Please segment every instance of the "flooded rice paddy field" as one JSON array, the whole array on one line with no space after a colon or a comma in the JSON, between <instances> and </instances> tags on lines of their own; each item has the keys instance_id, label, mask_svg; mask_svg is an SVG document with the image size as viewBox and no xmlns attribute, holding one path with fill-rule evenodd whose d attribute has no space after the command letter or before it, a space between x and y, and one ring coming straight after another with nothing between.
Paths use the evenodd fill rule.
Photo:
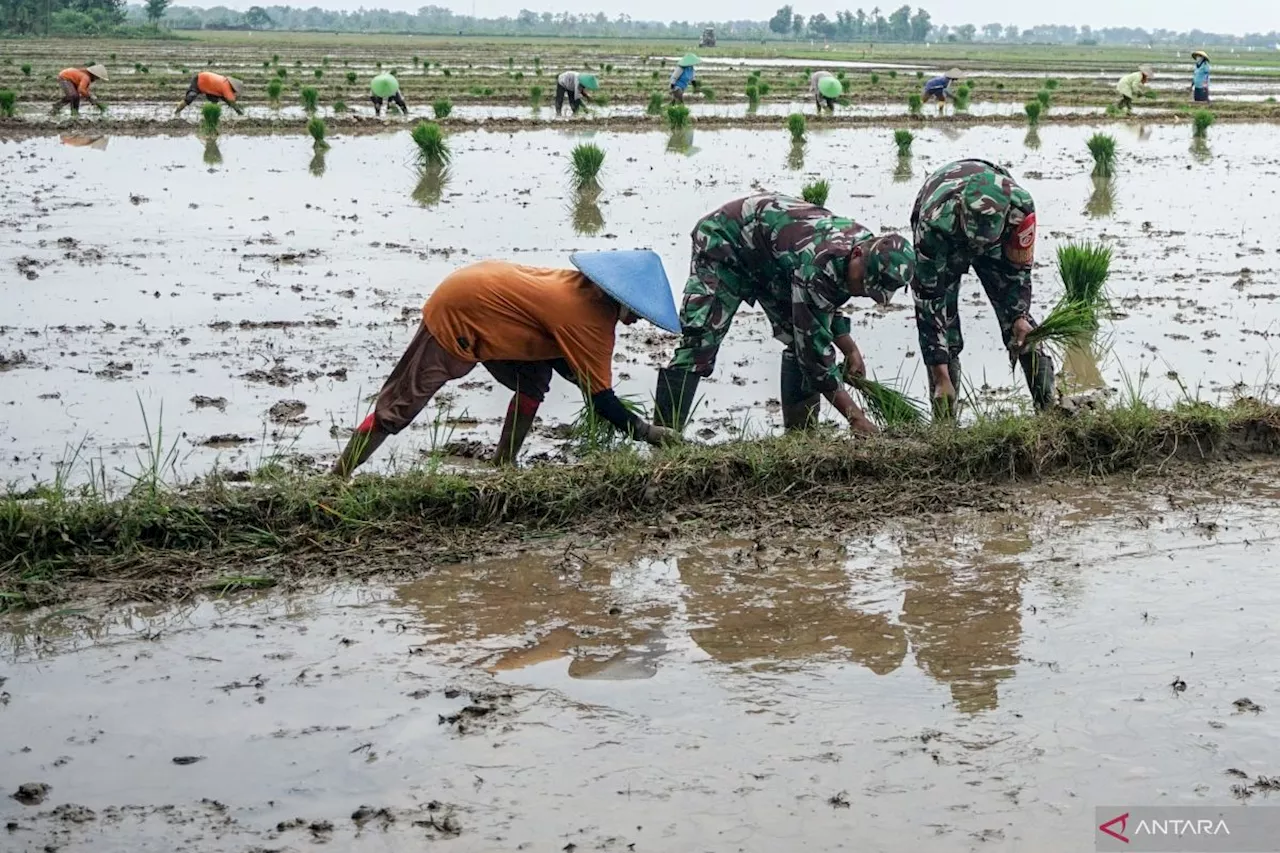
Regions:
<instances>
[{"instance_id":1,"label":"flooded rice paddy field","mask_svg":"<svg viewBox=\"0 0 1280 853\"><path fill-rule=\"evenodd\" d=\"M574 250L652 247L662 255L677 298L688 266L688 234L699 217L728 199L763 188L795 192L814 177L832 180L829 206L876 229L906 229L914 196L928 172L954 158L977 155L1008 165L1033 193L1042 219L1035 308L1042 314L1060 293L1052 265L1055 247L1070 239L1100 239L1115 248L1111 289L1118 313L1098 351L1101 374L1075 364L1077 376L1166 403L1194 395L1213 401L1238 393L1270 394L1280 295L1280 252L1274 244L1280 167L1262 126L1222 125L1196 146L1185 125L1104 126L1120 140L1119 176L1109 185L1092 181L1084 140L1098 128L1046 126L1037 133L1006 127L949 127L920 131L913 161L898 163L888 129L811 130L806 146L793 146L785 131L699 130L675 141L665 134L597 131L579 126L512 133L476 131L452 134L453 163L442 181L423 180L412 165L407 132L331 138L332 150L317 155L303 136L224 137L217 144L186 136L32 137L0 142L0 222L10 237L0 249L0 433L9 481L49 480L62 460L100 460L109 472L135 469L148 430L178 455L177 472L190 477L217 465L249 468L285 452L320 459L333 456L411 337L423 299L451 269L484 257L558 266ZM744 309L731 332L690 434L708 441L778 429L778 351L762 313ZM400 464L447 442L493 443L509 395L479 369L447 392L378 462ZM926 396L909 300L901 294L887 311L856 301L847 306L871 371ZM1011 374L982 288L970 276L962 292L966 375L983 401L1026 400L1021 380ZM619 393L646 402L676 339L643 324L620 330L614 373ZM575 388L555 384L528 452L555 452L581 401ZM598 202L575 197L565 176L568 150L587 140L608 152Z\"/></svg>"},{"instance_id":2,"label":"flooded rice paddy field","mask_svg":"<svg viewBox=\"0 0 1280 853\"><path fill-rule=\"evenodd\" d=\"M1271 806L1280 768L1273 719L1280 701L1275 620L1275 478L1266 471L1210 486L1147 492L1057 488L1024 494L1008 512L894 520L872 535L796 537L775 520L742 539L557 544L519 557L445 566L402 586L347 584L305 594L12 615L0 624L0 779L4 850L105 853L340 850L408 851L445 840L456 851L580 850L1073 851L1089 849L1099 803Z\"/></svg>"}]
</instances>

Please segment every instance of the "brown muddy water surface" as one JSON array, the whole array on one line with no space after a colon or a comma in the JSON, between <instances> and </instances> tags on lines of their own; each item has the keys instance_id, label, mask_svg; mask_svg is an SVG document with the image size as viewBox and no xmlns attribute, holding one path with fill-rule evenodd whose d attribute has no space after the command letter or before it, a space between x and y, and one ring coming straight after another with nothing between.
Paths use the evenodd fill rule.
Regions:
<instances>
[{"instance_id":1,"label":"brown muddy water surface","mask_svg":"<svg viewBox=\"0 0 1280 853\"><path fill-rule=\"evenodd\" d=\"M829 207L878 229L907 228L910 206L924 176L950 159L976 155L1007 164L1034 194L1042 223L1035 308L1042 314L1059 294L1053 250L1067 239L1102 239L1116 251L1110 288L1119 313L1100 342L1097 381L1167 404L1190 395L1212 400L1272 391L1272 340L1280 320L1280 250L1275 246L1280 168L1268 126L1220 125L1198 146L1185 124L1103 126L1119 138L1119 175L1110 186L1093 182L1084 142L1098 127L1046 126L1037 133L1010 127L956 126L919 130L912 161L897 162L889 129L810 129L807 145L794 146L783 129L696 129L674 143L666 134L599 131L581 125L513 133L474 131L451 134L454 160L444 180L423 181L412 166L407 132L330 138L332 150L318 156L304 136L226 136L214 146L194 137L33 137L0 142L0 222L7 234L0 259L0 434L6 481L51 480L60 461L76 457L76 479L93 459L112 477L135 469L148 428L176 453L175 476L195 476L215 465L250 468L283 452L321 461L335 453L413 334L422 301L448 271L479 258L500 257L532 264L565 265L572 250L652 247L662 255L677 296L688 268L688 234L699 217L730 198L764 187L792 192L819 176L832 180ZM778 351L762 312L743 309L727 341L689 434L708 441L778 429ZM374 461L386 467L451 442L492 445L509 396L480 370L455 386ZM847 307L871 372L926 396L909 301L902 294L886 312L855 299ZM966 377L985 401L1027 401L1020 379L1011 374L982 290L970 279L962 291ZM614 374L620 394L648 403L656 369L669 358L675 339L642 324L620 331ZM555 384L526 455L556 452L581 401L574 388ZM587 140L608 152L598 200L576 198L565 175L569 150Z\"/></svg>"},{"instance_id":2,"label":"brown muddy water surface","mask_svg":"<svg viewBox=\"0 0 1280 853\"><path fill-rule=\"evenodd\" d=\"M889 523L877 534L850 539L777 537L670 543L657 550L601 545L444 567L402 586L344 585L302 595L253 595L163 607L65 608L0 621L0 785L27 800L0 799L0 847L7 851L188 851L419 850L445 843L455 851L1077 851L1091 848L1093 807L1104 803L1269 805L1280 769L1274 717L1279 709L1275 488L1263 477L1224 496L1064 490L1040 496L1019 511Z\"/></svg>"}]
</instances>

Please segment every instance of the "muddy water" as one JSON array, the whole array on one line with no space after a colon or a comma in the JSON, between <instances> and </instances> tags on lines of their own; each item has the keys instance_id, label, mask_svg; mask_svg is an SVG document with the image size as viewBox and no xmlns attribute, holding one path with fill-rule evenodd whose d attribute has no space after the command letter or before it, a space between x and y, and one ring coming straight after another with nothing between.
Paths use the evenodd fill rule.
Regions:
<instances>
[{"instance_id":1,"label":"muddy water","mask_svg":"<svg viewBox=\"0 0 1280 853\"><path fill-rule=\"evenodd\" d=\"M689 229L704 212L759 185L795 192L815 177L833 181L829 206L877 229L906 227L913 196L929 171L958 156L983 156L1008 164L1034 194L1042 220L1036 307L1043 312L1059 292L1051 264L1055 247L1069 238L1105 239L1116 250L1111 288L1121 312L1099 346L1099 373L1075 363L1073 373L1141 391L1161 402L1270 385L1280 286L1275 233L1280 166L1264 128L1226 124L1211 130L1207 145L1193 146L1185 125L1116 126L1120 174L1109 189L1091 181L1084 141L1096 128L1047 126L1034 135L1017 128L931 126L919 132L912 162L898 164L888 130L811 128L807 145L794 147L784 130L698 130L676 145L663 133L618 133L568 121L554 129L513 133L468 132L451 135L455 158L443 187L419 182L406 132L332 139L332 150L318 157L305 137L225 137L213 148L194 138L46 137L0 143L0 221L11 236L0 249L0 440L7 450L6 478L50 477L70 445L113 472L138 468L139 443L160 423L182 473L256 464L281 452L332 455L410 338L421 301L447 272L477 257L503 257L534 264L563 264L571 250L651 246L661 253L677 295L687 267ZM761 313L744 309L725 346L692 432L708 441L777 427L777 350ZM380 463L415 459L418 450L452 440L493 441L508 395L477 369L381 456ZM873 372L924 393L910 304L901 295L888 312L851 302L856 334ZM1010 371L981 288L970 278L962 292L966 371L978 397L1026 401L1026 391ZM675 339L639 325L622 331L614 370L620 393L648 401L655 369L669 357ZM564 176L568 151L590 139L608 151L598 204L575 199ZM569 421L580 404L576 392L555 385L529 449L538 454L559 446L552 425Z\"/></svg>"},{"instance_id":2,"label":"muddy water","mask_svg":"<svg viewBox=\"0 0 1280 853\"><path fill-rule=\"evenodd\" d=\"M928 523L895 523L869 537L796 539L764 530L751 539L679 543L664 550L593 547L448 567L408 585L341 587L306 596L204 601L175 608L69 609L8 622L0 634L0 784L7 795L26 782L52 786L39 806L0 799L6 851L298 850L329 839L343 850L417 850L425 838L448 838L455 850L1004 850L1089 850L1095 804L1268 803L1261 777L1280 773L1273 718L1280 706L1274 621L1280 590L1274 582L1276 495L1265 490L1232 500L1113 496L1097 490L1028 503L1018 515L957 515Z\"/></svg>"}]
</instances>

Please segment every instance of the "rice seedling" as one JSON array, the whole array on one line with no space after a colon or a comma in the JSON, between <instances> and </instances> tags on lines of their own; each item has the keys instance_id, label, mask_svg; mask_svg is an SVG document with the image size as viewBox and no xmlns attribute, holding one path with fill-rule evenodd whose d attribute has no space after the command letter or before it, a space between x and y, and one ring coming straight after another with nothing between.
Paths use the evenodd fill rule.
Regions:
<instances>
[{"instance_id":1,"label":"rice seedling","mask_svg":"<svg viewBox=\"0 0 1280 853\"><path fill-rule=\"evenodd\" d=\"M270 66L270 61L268 60L264 60L262 64L263 69L264 68L269 68Z\"/></svg>"},{"instance_id":2,"label":"rice seedling","mask_svg":"<svg viewBox=\"0 0 1280 853\"><path fill-rule=\"evenodd\" d=\"M761 82L757 84L757 88L759 93L762 98L768 95L770 91L770 85L765 82Z\"/></svg>"},{"instance_id":3,"label":"rice seedling","mask_svg":"<svg viewBox=\"0 0 1280 853\"><path fill-rule=\"evenodd\" d=\"M441 119L448 117L452 110L452 104L450 100L441 98L433 102L432 106L434 118Z\"/></svg>"},{"instance_id":4,"label":"rice seedling","mask_svg":"<svg viewBox=\"0 0 1280 853\"><path fill-rule=\"evenodd\" d=\"M1057 266L1059 275L1064 284L1065 300L1080 302L1100 308L1106 304L1104 287L1109 274L1112 252L1111 248L1088 241L1067 243L1057 249Z\"/></svg>"},{"instance_id":5,"label":"rice seedling","mask_svg":"<svg viewBox=\"0 0 1280 853\"><path fill-rule=\"evenodd\" d=\"M619 447L626 441L608 421L598 415L584 391L584 401L569 429L570 441L576 453L580 455L613 450ZM646 413L634 397L624 396L618 399L627 411L643 416Z\"/></svg>"},{"instance_id":6,"label":"rice seedling","mask_svg":"<svg viewBox=\"0 0 1280 853\"><path fill-rule=\"evenodd\" d=\"M674 130L679 130L688 126L690 122L690 112L687 106L680 104L674 104L667 107L666 114L669 127Z\"/></svg>"},{"instance_id":7,"label":"rice seedling","mask_svg":"<svg viewBox=\"0 0 1280 853\"><path fill-rule=\"evenodd\" d=\"M272 63L278 65L280 60L279 54L273 54Z\"/></svg>"},{"instance_id":8,"label":"rice seedling","mask_svg":"<svg viewBox=\"0 0 1280 853\"><path fill-rule=\"evenodd\" d=\"M20 66L21 73L26 77L30 77L32 71L32 67L29 63L25 63Z\"/></svg>"},{"instance_id":9,"label":"rice seedling","mask_svg":"<svg viewBox=\"0 0 1280 853\"><path fill-rule=\"evenodd\" d=\"M267 84L266 91L269 99L273 101L278 101L282 93L283 85L279 79L273 79Z\"/></svg>"},{"instance_id":10,"label":"rice seedling","mask_svg":"<svg viewBox=\"0 0 1280 853\"><path fill-rule=\"evenodd\" d=\"M321 62L322 66L327 68L331 63L331 57L327 56L323 56Z\"/></svg>"},{"instance_id":11,"label":"rice seedling","mask_svg":"<svg viewBox=\"0 0 1280 853\"><path fill-rule=\"evenodd\" d=\"M442 72L446 78L450 78L452 75L451 69L445 68Z\"/></svg>"},{"instance_id":12,"label":"rice seedling","mask_svg":"<svg viewBox=\"0 0 1280 853\"><path fill-rule=\"evenodd\" d=\"M334 114L339 114L347 112L348 108L344 101L338 100L333 103L332 107Z\"/></svg>"},{"instance_id":13,"label":"rice seedling","mask_svg":"<svg viewBox=\"0 0 1280 853\"><path fill-rule=\"evenodd\" d=\"M591 106L598 107L603 107L608 105L609 101L609 97L602 93L598 93L592 98L592 102ZM486 90L486 94L492 94L492 90ZM584 106L588 106L585 103Z\"/></svg>"},{"instance_id":14,"label":"rice seedling","mask_svg":"<svg viewBox=\"0 0 1280 853\"><path fill-rule=\"evenodd\" d=\"M1207 110L1198 110L1193 115L1194 136L1199 137L1203 137L1209 128L1215 123L1215 115Z\"/></svg>"},{"instance_id":15,"label":"rice seedling","mask_svg":"<svg viewBox=\"0 0 1280 853\"><path fill-rule=\"evenodd\" d=\"M803 200L818 207L825 207L830 188L830 183L824 179L820 179L807 184L803 187L801 193Z\"/></svg>"},{"instance_id":16,"label":"rice seedling","mask_svg":"<svg viewBox=\"0 0 1280 853\"><path fill-rule=\"evenodd\" d=\"M323 69L319 68L315 68L313 72L314 77L317 79L322 79L324 75Z\"/></svg>"},{"instance_id":17,"label":"rice seedling","mask_svg":"<svg viewBox=\"0 0 1280 853\"><path fill-rule=\"evenodd\" d=\"M1073 345L1085 345L1098 327L1098 315L1097 306L1082 302L1073 301L1063 298L1054 307L1027 336L1026 341L1029 350L1041 346L1060 352Z\"/></svg>"},{"instance_id":18,"label":"rice seedling","mask_svg":"<svg viewBox=\"0 0 1280 853\"><path fill-rule=\"evenodd\" d=\"M882 428L921 424L925 422L928 407L922 402L913 398L891 386L865 377L857 377L852 384L863 398L867 414Z\"/></svg>"},{"instance_id":19,"label":"rice seedling","mask_svg":"<svg viewBox=\"0 0 1280 853\"><path fill-rule=\"evenodd\" d=\"M970 104L970 90L967 86L962 86L957 89L953 102L954 107L956 111L968 111Z\"/></svg>"},{"instance_id":20,"label":"rice seedling","mask_svg":"<svg viewBox=\"0 0 1280 853\"><path fill-rule=\"evenodd\" d=\"M715 97L715 93L713 89L709 87L703 86L700 91L705 100L712 101Z\"/></svg>"},{"instance_id":21,"label":"rice seedling","mask_svg":"<svg viewBox=\"0 0 1280 853\"><path fill-rule=\"evenodd\" d=\"M1115 174L1116 142L1115 138L1107 134L1097 133L1087 140L1087 146L1094 160L1094 167L1092 173L1094 177L1107 178L1111 177Z\"/></svg>"},{"instance_id":22,"label":"rice seedling","mask_svg":"<svg viewBox=\"0 0 1280 853\"><path fill-rule=\"evenodd\" d=\"M918 93L912 93L908 96L907 103L910 116L919 116L922 110L923 104L922 96Z\"/></svg>"},{"instance_id":23,"label":"rice seedling","mask_svg":"<svg viewBox=\"0 0 1280 853\"><path fill-rule=\"evenodd\" d=\"M317 149L324 149L329 147L325 140L327 128L323 119L318 116L314 116L307 122L307 130L309 134L313 139L313 147Z\"/></svg>"},{"instance_id":24,"label":"rice seedling","mask_svg":"<svg viewBox=\"0 0 1280 853\"><path fill-rule=\"evenodd\" d=\"M1041 89L1036 94L1036 98L1039 102L1044 110L1047 111L1051 105L1052 93L1046 89Z\"/></svg>"},{"instance_id":25,"label":"rice seedling","mask_svg":"<svg viewBox=\"0 0 1280 853\"><path fill-rule=\"evenodd\" d=\"M203 161L206 165L213 166L221 165L223 161L223 157L215 137L209 137L206 141L202 157Z\"/></svg>"},{"instance_id":26,"label":"rice seedling","mask_svg":"<svg viewBox=\"0 0 1280 853\"><path fill-rule=\"evenodd\" d=\"M1025 104L1024 109L1028 119L1028 123L1033 126L1038 125L1042 111L1042 106L1039 101L1031 101Z\"/></svg>"},{"instance_id":27,"label":"rice seedling","mask_svg":"<svg viewBox=\"0 0 1280 853\"><path fill-rule=\"evenodd\" d=\"M312 114L317 110L318 104L318 91L312 87L303 87L300 91L300 96L304 109L308 114Z\"/></svg>"},{"instance_id":28,"label":"rice seedling","mask_svg":"<svg viewBox=\"0 0 1280 853\"><path fill-rule=\"evenodd\" d=\"M4 117L9 118L15 116L16 106L16 93L10 90L0 90L0 117Z\"/></svg>"},{"instance_id":29,"label":"rice seedling","mask_svg":"<svg viewBox=\"0 0 1280 853\"><path fill-rule=\"evenodd\" d=\"M593 143L585 143L575 146L572 150L570 156L570 172L577 186L582 187L595 184L605 159L605 151Z\"/></svg>"},{"instance_id":30,"label":"rice seedling","mask_svg":"<svg viewBox=\"0 0 1280 853\"><path fill-rule=\"evenodd\" d=\"M1044 85L1044 89L1052 92L1057 89L1059 85L1059 81L1053 78L1045 79Z\"/></svg>"},{"instance_id":31,"label":"rice seedling","mask_svg":"<svg viewBox=\"0 0 1280 853\"><path fill-rule=\"evenodd\" d=\"M915 138L913 133L909 130L905 129L898 129L894 131L894 141L897 151L899 157L907 157L911 156L913 143Z\"/></svg>"},{"instance_id":32,"label":"rice seedling","mask_svg":"<svg viewBox=\"0 0 1280 853\"><path fill-rule=\"evenodd\" d=\"M651 74L651 79L654 80L658 80L660 76L658 71L652 71Z\"/></svg>"},{"instance_id":33,"label":"rice seedling","mask_svg":"<svg viewBox=\"0 0 1280 853\"><path fill-rule=\"evenodd\" d=\"M878 73L873 72L870 76L870 83L873 85L877 85L880 81L880 77Z\"/></svg>"},{"instance_id":34,"label":"rice seedling","mask_svg":"<svg viewBox=\"0 0 1280 853\"><path fill-rule=\"evenodd\" d=\"M277 78L283 79L287 79L288 75L288 69L284 67L277 67L275 74Z\"/></svg>"},{"instance_id":35,"label":"rice seedling","mask_svg":"<svg viewBox=\"0 0 1280 853\"><path fill-rule=\"evenodd\" d=\"M140 73L143 67L140 62L135 62L134 67L135 73ZM30 66L24 66L25 69Z\"/></svg>"},{"instance_id":36,"label":"rice seedling","mask_svg":"<svg viewBox=\"0 0 1280 853\"><path fill-rule=\"evenodd\" d=\"M611 73L614 71L614 67L612 63L604 65L604 71L607 73Z\"/></svg>"},{"instance_id":37,"label":"rice seedling","mask_svg":"<svg viewBox=\"0 0 1280 853\"><path fill-rule=\"evenodd\" d=\"M753 85L747 85L745 92L749 106L753 108L757 107L759 103L759 92L757 86Z\"/></svg>"},{"instance_id":38,"label":"rice seedling","mask_svg":"<svg viewBox=\"0 0 1280 853\"><path fill-rule=\"evenodd\" d=\"M209 135L216 135L219 130L219 125L222 113L221 106L215 103L207 103L202 106L200 123L203 131Z\"/></svg>"},{"instance_id":39,"label":"rice seedling","mask_svg":"<svg viewBox=\"0 0 1280 853\"><path fill-rule=\"evenodd\" d=\"M442 130L439 125L433 122L419 122L411 132L411 137L417 148L417 159L422 166L435 166L447 164L452 156L448 143Z\"/></svg>"},{"instance_id":40,"label":"rice seedling","mask_svg":"<svg viewBox=\"0 0 1280 853\"><path fill-rule=\"evenodd\" d=\"M532 106L536 107L540 105L543 94L543 88L540 86L532 86L530 89L530 101Z\"/></svg>"},{"instance_id":41,"label":"rice seedling","mask_svg":"<svg viewBox=\"0 0 1280 853\"><path fill-rule=\"evenodd\" d=\"M804 115L800 113L793 113L788 116L786 124L793 141L803 141L806 133L806 120Z\"/></svg>"},{"instance_id":42,"label":"rice seedling","mask_svg":"<svg viewBox=\"0 0 1280 853\"><path fill-rule=\"evenodd\" d=\"M353 71L349 71L345 73L345 78L348 84L353 85L357 82L357 74Z\"/></svg>"},{"instance_id":43,"label":"rice seedling","mask_svg":"<svg viewBox=\"0 0 1280 853\"><path fill-rule=\"evenodd\" d=\"M892 79L896 79L898 75L898 74L897 70L890 70L889 73L889 77Z\"/></svg>"},{"instance_id":44,"label":"rice seedling","mask_svg":"<svg viewBox=\"0 0 1280 853\"><path fill-rule=\"evenodd\" d=\"M646 107L646 113L649 115L660 115L664 109L665 99L662 93L658 92L651 92Z\"/></svg>"}]
</instances>

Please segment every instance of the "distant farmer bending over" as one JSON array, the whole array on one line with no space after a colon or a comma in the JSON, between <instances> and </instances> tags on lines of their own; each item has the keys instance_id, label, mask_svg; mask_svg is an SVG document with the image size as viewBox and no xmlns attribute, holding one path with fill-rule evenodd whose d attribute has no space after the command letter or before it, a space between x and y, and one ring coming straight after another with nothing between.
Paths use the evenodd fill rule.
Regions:
<instances>
[{"instance_id":1,"label":"distant farmer bending over","mask_svg":"<svg viewBox=\"0 0 1280 853\"><path fill-rule=\"evenodd\" d=\"M733 200L700 220L694 229L691 268L680 316L684 336L668 367L660 370L655 399L655 422L681 429L689 415L700 378L711 375L718 351L741 304L759 304L771 324L774 337L784 344L780 375L783 423L787 429L803 429L817 420L821 394L844 416L855 431L874 434L876 428L841 384L865 373L863 357L850 335L851 323L838 309L852 297L865 297L886 305L897 289L907 286L914 276L915 255L909 242L896 234L877 237L864 226L804 201L779 194L761 194ZM843 366L836 363L835 348L845 355Z\"/></svg>"},{"instance_id":2,"label":"distant farmer bending over","mask_svg":"<svg viewBox=\"0 0 1280 853\"><path fill-rule=\"evenodd\" d=\"M555 101L555 107L557 116L561 115L564 99L568 98L573 114L577 114L584 102L590 102L589 91L596 91L599 87L598 80L595 75L582 73L574 71L565 71L558 77Z\"/></svg>"},{"instance_id":3,"label":"distant farmer bending over","mask_svg":"<svg viewBox=\"0 0 1280 853\"><path fill-rule=\"evenodd\" d=\"M1116 90L1120 97L1117 107L1123 111L1131 111L1134 101L1142 97L1146 92L1146 85L1154 75L1153 69L1148 65L1140 66L1139 70L1121 77L1116 86Z\"/></svg>"},{"instance_id":4,"label":"distant farmer bending over","mask_svg":"<svg viewBox=\"0 0 1280 853\"><path fill-rule=\"evenodd\" d=\"M101 107L91 93L90 85L98 80L108 80L108 73L106 68L99 63L83 68L69 68L59 72L58 79L64 96L54 106L55 112L68 103L73 114L78 114L81 100L87 100L90 104Z\"/></svg>"},{"instance_id":5,"label":"distant farmer bending over","mask_svg":"<svg viewBox=\"0 0 1280 853\"><path fill-rule=\"evenodd\" d=\"M961 374L960 355L964 345L959 316L959 292L962 275L972 268L981 282L995 313L1007 349L1018 356L1037 410L1047 409L1055 400L1054 367L1051 358L1041 350L1025 352L1025 339L1036 323L1030 316L1036 223L1033 198L1000 166L971 158L944 166L927 179L916 200L911 219L916 253L915 308L920 350L928 372L935 409L940 415L953 415Z\"/></svg>"},{"instance_id":6,"label":"distant farmer bending over","mask_svg":"<svg viewBox=\"0 0 1280 853\"><path fill-rule=\"evenodd\" d=\"M936 101L940 112L948 99L954 100L955 95L950 88L951 84L962 76L961 70L953 67L943 75L935 77L927 81L923 90L923 100L927 103L931 101Z\"/></svg>"},{"instance_id":7,"label":"distant farmer bending over","mask_svg":"<svg viewBox=\"0 0 1280 853\"><path fill-rule=\"evenodd\" d=\"M375 108L375 115L380 117L384 103L388 102L397 106L403 115L407 115L408 111L406 103L401 93L398 81L393 74L384 72L375 76L371 82L371 92L370 99ZM390 107L387 111L390 115Z\"/></svg>"},{"instance_id":8,"label":"distant farmer bending over","mask_svg":"<svg viewBox=\"0 0 1280 853\"><path fill-rule=\"evenodd\" d=\"M820 114L825 104L826 110L834 111L835 100L841 96L843 89L841 82L828 71L817 71L810 76L810 94L814 97L817 108Z\"/></svg>"},{"instance_id":9,"label":"distant farmer bending over","mask_svg":"<svg viewBox=\"0 0 1280 853\"><path fill-rule=\"evenodd\" d=\"M175 110L175 115L179 115L200 96L204 95L209 103L225 103L238 114L244 114L237 102L238 97L242 90L242 84L237 79L210 72L200 72L193 77L183 100Z\"/></svg>"},{"instance_id":10,"label":"distant farmer bending over","mask_svg":"<svg viewBox=\"0 0 1280 853\"><path fill-rule=\"evenodd\" d=\"M594 413L631 437L659 445L679 441L678 433L646 422L623 406L611 388L616 323L631 324L640 316L671 332L679 329L678 316L660 258L650 250L608 252L579 252L570 257L577 269L546 269L489 260L461 268L446 277L425 302L418 331L379 393L373 412L360 424L333 469L336 475L347 477L388 438L406 428L446 383L465 376L480 362L498 382L515 392L506 415L495 462L512 462L524 442L555 371L578 383L588 394Z\"/></svg>"}]
</instances>

